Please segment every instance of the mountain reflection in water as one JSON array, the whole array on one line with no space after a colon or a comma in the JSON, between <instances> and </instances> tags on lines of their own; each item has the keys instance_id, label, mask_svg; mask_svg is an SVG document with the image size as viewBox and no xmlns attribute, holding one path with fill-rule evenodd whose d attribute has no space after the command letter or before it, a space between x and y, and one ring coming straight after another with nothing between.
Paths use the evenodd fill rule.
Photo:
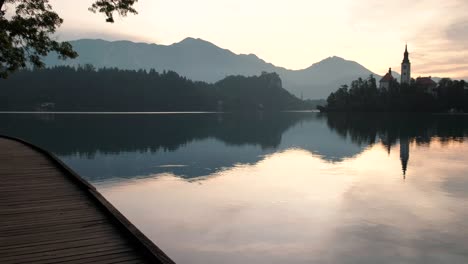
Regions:
<instances>
[{"instance_id":1,"label":"mountain reflection in water","mask_svg":"<svg viewBox=\"0 0 468 264\"><path fill-rule=\"evenodd\" d=\"M158 173L170 172L184 178L196 178L220 169L234 166L235 164L256 163L266 155L292 148L298 148L306 150L329 162L338 162L357 155L365 149L377 144L383 145L389 153L395 146L400 148L402 171L406 175L410 154L410 142L420 145L428 145L435 140L445 143L452 141L463 141L468 132L468 116L459 115L357 114L335 114L303 113L299 112L271 114L259 113L252 115L208 114L152 115L131 114L119 115L106 114L74 115L34 114L0 114L1 127L0 132L28 140L56 154L91 181L98 181L114 177L130 178Z\"/></svg>"},{"instance_id":2,"label":"mountain reflection in water","mask_svg":"<svg viewBox=\"0 0 468 264\"><path fill-rule=\"evenodd\" d=\"M99 190L142 231L178 263L435 263L468 263L468 156L468 115L373 114L257 113L250 115L218 114L145 115L40 115L0 114L0 132L28 140L53 152L84 177L97 186Z\"/></svg>"}]
</instances>

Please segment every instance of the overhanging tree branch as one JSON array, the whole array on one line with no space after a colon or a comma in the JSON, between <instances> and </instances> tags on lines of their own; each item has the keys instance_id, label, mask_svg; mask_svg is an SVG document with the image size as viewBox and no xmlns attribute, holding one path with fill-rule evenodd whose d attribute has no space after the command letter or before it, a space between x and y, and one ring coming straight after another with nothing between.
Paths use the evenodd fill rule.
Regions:
<instances>
[{"instance_id":1,"label":"overhanging tree branch","mask_svg":"<svg viewBox=\"0 0 468 264\"><path fill-rule=\"evenodd\" d=\"M60 42L56 41L51 38L55 31L64 21L58 14L54 12L48 0L0 0L0 78L5 78L12 72L29 65L36 67L45 67L42 58L52 52L56 53L60 59L74 58L79 55L72 48L71 44L67 42ZM132 6L139 0L96 0L88 10L105 14L107 22L114 22L114 12L121 16L125 16L129 13L137 14L137 11ZM13 3L15 12L8 19L5 15L4 7Z\"/></svg>"}]
</instances>

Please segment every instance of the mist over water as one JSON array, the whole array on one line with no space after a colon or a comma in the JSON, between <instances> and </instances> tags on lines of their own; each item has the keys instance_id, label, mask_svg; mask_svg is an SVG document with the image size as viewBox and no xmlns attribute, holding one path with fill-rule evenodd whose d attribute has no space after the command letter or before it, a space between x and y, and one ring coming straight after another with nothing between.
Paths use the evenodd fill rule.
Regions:
<instances>
[{"instance_id":1,"label":"mist over water","mask_svg":"<svg viewBox=\"0 0 468 264\"><path fill-rule=\"evenodd\" d=\"M91 183L135 225L178 263L468 263L468 156L468 115L416 115L354 114L284 113L270 114L259 112L249 115L217 114L126 115L98 114L76 115L52 115L0 114L0 133L23 138L54 153Z\"/></svg>"}]
</instances>

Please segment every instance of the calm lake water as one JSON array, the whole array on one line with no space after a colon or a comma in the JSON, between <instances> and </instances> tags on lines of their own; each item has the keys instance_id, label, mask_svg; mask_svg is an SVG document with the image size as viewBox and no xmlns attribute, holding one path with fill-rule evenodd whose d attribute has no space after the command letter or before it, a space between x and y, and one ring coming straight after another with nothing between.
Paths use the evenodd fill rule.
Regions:
<instances>
[{"instance_id":1,"label":"calm lake water","mask_svg":"<svg viewBox=\"0 0 468 264\"><path fill-rule=\"evenodd\" d=\"M386 263L468 263L468 115L358 115L306 113L253 114L241 116L230 114L181 114L0 114L0 133L23 138L54 153L91 183L144 233L178 263Z\"/></svg>"}]
</instances>

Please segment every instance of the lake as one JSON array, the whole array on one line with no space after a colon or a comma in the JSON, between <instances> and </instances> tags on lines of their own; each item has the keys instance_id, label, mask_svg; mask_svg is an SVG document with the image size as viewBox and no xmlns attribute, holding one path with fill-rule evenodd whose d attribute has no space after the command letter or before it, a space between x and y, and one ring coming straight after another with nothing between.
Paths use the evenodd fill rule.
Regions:
<instances>
[{"instance_id":1,"label":"lake","mask_svg":"<svg viewBox=\"0 0 468 264\"><path fill-rule=\"evenodd\" d=\"M297 112L271 114L259 112L248 114L193 113L169 114L18 114L0 114L0 133L22 138L51 151L93 185L134 224L177 263L387 263L468 263L468 115L392 114L328 114Z\"/></svg>"}]
</instances>

